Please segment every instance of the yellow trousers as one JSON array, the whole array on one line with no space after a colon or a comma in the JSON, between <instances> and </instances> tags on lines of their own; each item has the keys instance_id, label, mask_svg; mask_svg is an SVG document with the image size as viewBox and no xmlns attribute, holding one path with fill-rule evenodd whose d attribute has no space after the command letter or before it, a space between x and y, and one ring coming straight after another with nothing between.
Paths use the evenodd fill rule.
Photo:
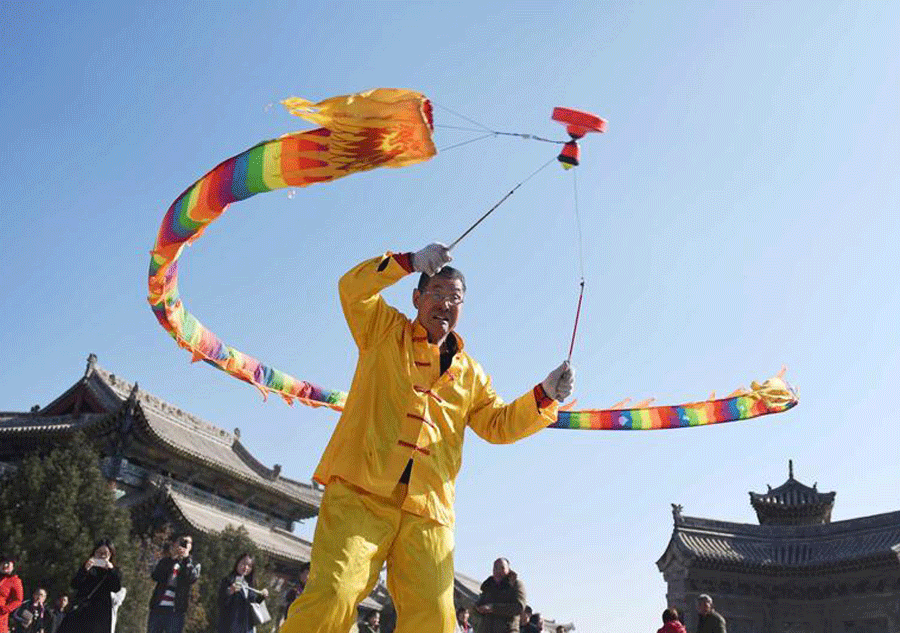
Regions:
<instances>
[{"instance_id":1,"label":"yellow trousers","mask_svg":"<svg viewBox=\"0 0 900 633\"><path fill-rule=\"evenodd\" d=\"M396 633L453 633L455 627L453 554L454 542L452 529L426 518L403 511L401 507L408 486L399 484L391 498L375 496L336 478L328 484L324 493L313 541L310 573L305 590L293 603L279 633L347 633L356 619L358 605L373 589L383 565L387 562L387 585L397 613Z\"/></svg>"}]
</instances>

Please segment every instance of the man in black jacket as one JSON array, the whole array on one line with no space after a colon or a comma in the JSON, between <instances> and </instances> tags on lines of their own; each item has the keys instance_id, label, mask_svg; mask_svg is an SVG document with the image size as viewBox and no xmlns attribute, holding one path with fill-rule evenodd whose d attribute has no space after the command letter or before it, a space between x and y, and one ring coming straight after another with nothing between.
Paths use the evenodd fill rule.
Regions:
<instances>
[{"instance_id":1,"label":"man in black jacket","mask_svg":"<svg viewBox=\"0 0 900 633\"><path fill-rule=\"evenodd\" d=\"M67 594L61 594L57 599L54 607L49 610L50 624L50 628L49 633L55 633L60 626L62 620L65 616L69 601Z\"/></svg>"},{"instance_id":2,"label":"man in black jacket","mask_svg":"<svg viewBox=\"0 0 900 633\"><path fill-rule=\"evenodd\" d=\"M517 577L516 573L510 569L509 561L505 558L499 558L494 563L492 576L488 577L481 585L481 594L475 604L475 609L481 616L481 620L477 629L479 633L519 633L519 618L526 605L525 589L522 583Z\"/></svg>"},{"instance_id":3,"label":"man in black jacket","mask_svg":"<svg viewBox=\"0 0 900 633\"><path fill-rule=\"evenodd\" d=\"M725 620L718 612L713 609L713 602L711 597L706 594L700 594L697 600L697 610L699 615L697 633L726 633L726 624Z\"/></svg>"},{"instance_id":4,"label":"man in black jacket","mask_svg":"<svg viewBox=\"0 0 900 633\"><path fill-rule=\"evenodd\" d=\"M148 633L182 633L184 626L190 595L190 588L199 578L201 565L193 561L190 555L192 544L192 536L185 534L176 534L169 547L169 555L160 559L150 577L157 583L151 598L147 629Z\"/></svg>"}]
</instances>

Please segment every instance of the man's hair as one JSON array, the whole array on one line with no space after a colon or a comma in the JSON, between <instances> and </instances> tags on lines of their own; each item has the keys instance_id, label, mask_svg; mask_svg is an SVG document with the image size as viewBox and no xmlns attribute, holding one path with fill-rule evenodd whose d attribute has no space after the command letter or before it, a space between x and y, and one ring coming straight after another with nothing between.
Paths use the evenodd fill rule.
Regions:
<instances>
[{"instance_id":1,"label":"man's hair","mask_svg":"<svg viewBox=\"0 0 900 633\"><path fill-rule=\"evenodd\" d=\"M673 608L668 608L663 612L662 617L663 623L667 623L671 621L676 621L679 619L679 615L677 609Z\"/></svg>"},{"instance_id":2,"label":"man's hair","mask_svg":"<svg viewBox=\"0 0 900 633\"><path fill-rule=\"evenodd\" d=\"M541 614L538 612L532 614L529 620L530 624L536 625L540 622L542 618Z\"/></svg>"},{"instance_id":3,"label":"man's hair","mask_svg":"<svg viewBox=\"0 0 900 633\"><path fill-rule=\"evenodd\" d=\"M178 543L181 539L186 538L190 538L193 544L193 536L187 532L182 531L178 532L174 532L170 540L172 544Z\"/></svg>"},{"instance_id":4,"label":"man's hair","mask_svg":"<svg viewBox=\"0 0 900 633\"><path fill-rule=\"evenodd\" d=\"M712 597L707 594L700 594L697 598L697 602L705 602L712 606L713 601Z\"/></svg>"},{"instance_id":5,"label":"man's hair","mask_svg":"<svg viewBox=\"0 0 900 633\"><path fill-rule=\"evenodd\" d=\"M378 613L380 612L375 609L370 609L365 615L364 617L364 621L368 622L372 617L376 615L381 615Z\"/></svg>"},{"instance_id":6,"label":"man's hair","mask_svg":"<svg viewBox=\"0 0 900 633\"><path fill-rule=\"evenodd\" d=\"M300 566L298 572L298 574L309 570L311 565L310 566L310 562L303 562Z\"/></svg>"},{"instance_id":7,"label":"man's hair","mask_svg":"<svg viewBox=\"0 0 900 633\"><path fill-rule=\"evenodd\" d=\"M430 280L434 277L439 277L451 280L460 280L464 293L466 290L466 285L465 278L462 272L455 268L449 266L445 266L433 276L429 276L424 273L421 274L418 283L417 288L420 292L424 292L427 287Z\"/></svg>"},{"instance_id":8,"label":"man's hair","mask_svg":"<svg viewBox=\"0 0 900 633\"><path fill-rule=\"evenodd\" d=\"M456 609L456 614L458 617L461 613L466 612L467 612L467 608L463 606L461 606Z\"/></svg>"}]
</instances>

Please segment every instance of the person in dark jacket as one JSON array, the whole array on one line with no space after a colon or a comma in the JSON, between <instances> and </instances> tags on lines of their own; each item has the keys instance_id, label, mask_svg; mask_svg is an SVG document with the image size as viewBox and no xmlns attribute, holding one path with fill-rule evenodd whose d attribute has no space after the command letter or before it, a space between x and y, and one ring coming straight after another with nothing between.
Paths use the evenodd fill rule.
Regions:
<instances>
[{"instance_id":1,"label":"person in dark jacket","mask_svg":"<svg viewBox=\"0 0 900 633\"><path fill-rule=\"evenodd\" d=\"M701 594L697 600L697 610L699 615L697 633L727 633L725 620L719 613L714 610L712 598L706 594Z\"/></svg>"},{"instance_id":2,"label":"person in dark jacket","mask_svg":"<svg viewBox=\"0 0 900 633\"><path fill-rule=\"evenodd\" d=\"M0 556L0 633L9 633L8 622L9 616L13 612L22 604L24 595L21 581L19 577L14 573L15 561L13 557L6 555Z\"/></svg>"},{"instance_id":3,"label":"person in dark jacket","mask_svg":"<svg viewBox=\"0 0 900 633\"><path fill-rule=\"evenodd\" d=\"M469 612L467 608L462 606L457 608L456 613L457 626L454 633L473 633L473 628L469 621Z\"/></svg>"},{"instance_id":4,"label":"person in dark jacket","mask_svg":"<svg viewBox=\"0 0 900 633\"><path fill-rule=\"evenodd\" d=\"M527 624L524 628L520 627L520 632L523 631L526 633L542 633L544 629L542 617L540 613L533 613L530 617Z\"/></svg>"},{"instance_id":5,"label":"person in dark jacket","mask_svg":"<svg viewBox=\"0 0 900 633\"><path fill-rule=\"evenodd\" d=\"M380 629L380 613L376 610L372 609L366 614L362 623L359 627L360 633L379 633Z\"/></svg>"},{"instance_id":6,"label":"person in dark jacket","mask_svg":"<svg viewBox=\"0 0 900 633\"><path fill-rule=\"evenodd\" d=\"M115 547L109 539L103 539L96 544L92 555L78 571L70 584L75 591L72 609L67 612L60 625L57 633L112 633L112 601L111 594L121 589L121 573L115 565Z\"/></svg>"},{"instance_id":7,"label":"person in dark jacket","mask_svg":"<svg viewBox=\"0 0 900 633\"><path fill-rule=\"evenodd\" d=\"M285 593L283 606L279 621L276 624L276 630L278 630L283 622L287 619L290 607L300 594L302 595L309 577L310 566L310 562L305 562L300 565L297 584L288 589Z\"/></svg>"},{"instance_id":8,"label":"person in dark jacket","mask_svg":"<svg viewBox=\"0 0 900 633\"><path fill-rule=\"evenodd\" d=\"M193 541L190 535L182 533L175 535L169 547L168 554L158 562L150 576L157 583L151 597L147 629L147 633L182 633L190 600L190 588L199 578L201 565L193 561L190 555Z\"/></svg>"},{"instance_id":9,"label":"person in dark jacket","mask_svg":"<svg viewBox=\"0 0 900 633\"><path fill-rule=\"evenodd\" d=\"M510 569L509 561L504 558L499 558L494 562L492 576L488 577L481 585L481 593L475 605L475 609L481 616L481 621L478 627L478 633L519 633L519 618L526 604L526 600L524 587L514 571Z\"/></svg>"},{"instance_id":10,"label":"person in dark jacket","mask_svg":"<svg viewBox=\"0 0 900 633\"><path fill-rule=\"evenodd\" d=\"M47 592L42 588L37 588L33 593L31 599L22 603L18 609L13 613L10 619L11 628L17 633L51 633L51 620L48 608L46 604Z\"/></svg>"},{"instance_id":11,"label":"person in dark jacket","mask_svg":"<svg viewBox=\"0 0 900 633\"><path fill-rule=\"evenodd\" d=\"M686 629L680 620L678 611L674 608L668 608L662 613L663 626L656 633L686 633Z\"/></svg>"},{"instance_id":12,"label":"person in dark jacket","mask_svg":"<svg viewBox=\"0 0 900 633\"><path fill-rule=\"evenodd\" d=\"M66 594L62 594L57 599L54 605L49 612L51 624L49 633L57 633L58 630L66 614L69 602L69 598Z\"/></svg>"},{"instance_id":13,"label":"person in dark jacket","mask_svg":"<svg viewBox=\"0 0 900 633\"><path fill-rule=\"evenodd\" d=\"M219 618L218 627L218 633L255 633L255 625L251 615L251 603L258 603L264 601L268 596L268 589L259 591L253 588L254 580L253 558L249 554L245 553L239 556L234 565L231 573L221 580L218 593Z\"/></svg>"}]
</instances>

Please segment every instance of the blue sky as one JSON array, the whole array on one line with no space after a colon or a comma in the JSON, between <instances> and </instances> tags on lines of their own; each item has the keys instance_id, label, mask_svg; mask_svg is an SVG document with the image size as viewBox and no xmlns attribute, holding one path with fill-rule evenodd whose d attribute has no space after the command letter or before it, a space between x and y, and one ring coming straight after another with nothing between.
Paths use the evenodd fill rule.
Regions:
<instances>
[{"instance_id":1,"label":"blue sky","mask_svg":"<svg viewBox=\"0 0 900 633\"><path fill-rule=\"evenodd\" d=\"M897 326L900 213L900 61L896 43L897 3L476 3L472 2L98 3L3 4L0 34L0 249L4 254L0 346L7 358L0 382L0 409L21 410L47 402L77 379L90 352L108 369L224 428L241 427L242 439L265 464L282 463L286 475L308 480L337 418L334 413L261 401L256 391L204 365L193 365L156 324L145 300L148 254L166 208L183 189L217 163L263 139L307 127L276 106L287 95L316 99L383 86L412 88L493 128L559 137L548 115L557 104L592 111L609 120L609 132L583 142L579 182L587 287L575 357L579 406L602 408L629 396L671 403L704 398L770 376L786 363L802 404L784 415L713 428L647 433L544 432L513 446L496 447L470 436L458 482L457 569L474 577L485 577L495 556L506 555L520 572L535 608L587 631L656 629L666 590L655 564L671 534L670 502L683 503L686 514L753 522L747 492L782 483L791 457L798 479L838 492L834 520L898 509L895 402L900 361ZM449 151L422 165L359 175L324 186L265 194L233 206L182 259L181 291L190 309L226 341L302 378L341 389L349 386L356 355L337 303L336 282L341 273L365 257L453 239L517 182L554 154L553 146L514 139L491 139ZM566 354L579 289L571 175L552 167L527 184L454 251L470 287L459 331L509 400L541 380ZM411 280L403 280L386 297L410 311ZM466 133L438 130L438 147L470 138ZM467 125L438 108L437 123Z\"/></svg>"}]
</instances>

